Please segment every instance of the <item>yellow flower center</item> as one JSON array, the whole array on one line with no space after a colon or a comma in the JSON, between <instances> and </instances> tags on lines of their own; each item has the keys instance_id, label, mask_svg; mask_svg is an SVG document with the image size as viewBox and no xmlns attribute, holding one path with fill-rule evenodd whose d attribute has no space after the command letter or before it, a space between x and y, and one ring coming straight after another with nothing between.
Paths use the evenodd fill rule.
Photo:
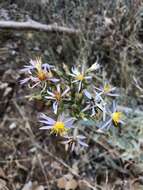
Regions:
<instances>
[{"instance_id":1,"label":"yellow flower center","mask_svg":"<svg viewBox=\"0 0 143 190\"><path fill-rule=\"evenodd\" d=\"M60 101L61 99L61 94L60 93L56 91L54 94L57 101Z\"/></svg>"},{"instance_id":2,"label":"yellow flower center","mask_svg":"<svg viewBox=\"0 0 143 190\"><path fill-rule=\"evenodd\" d=\"M40 69L37 73L38 78L42 81L47 79L47 73L41 69L41 71Z\"/></svg>"},{"instance_id":3,"label":"yellow flower center","mask_svg":"<svg viewBox=\"0 0 143 190\"><path fill-rule=\"evenodd\" d=\"M110 91L111 87L109 84L105 84L104 87L104 93L108 93Z\"/></svg>"},{"instance_id":4,"label":"yellow flower center","mask_svg":"<svg viewBox=\"0 0 143 190\"><path fill-rule=\"evenodd\" d=\"M37 57L36 60L35 67L37 71L37 73L36 71L37 76L41 81L46 80L47 76L47 72L42 69L42 62L41 57Z\"/></svg>"},{"instance_id":5,"label":"yellow flower center","mask_svg":"<svg viewBox=\"0 0 143 190\"><path fill-rule=\"evenodd\" d=\"M84 79L84 75L82 74L78 74L80 75L77 75L76 79L82 81Z\"/></svg>"},{"instance_id":6,"label":"yellow flower center","mask_svg":"<svg viewBox=\"0 0 143 190\"><path fill-rule=\"evenodd\" d=\"M112 119L116 126L117 125L118 125L119 122L121 118L121 114L123 113L120 112L114 112L112 115Z\"/></svg>"},{"instance_id":7,"label":"yellow flower center","mask_svg":"<svg viewBox=\"0 0 143 190\"><path fill-rule=\"evenodd\" d=\"M62 136L62 135L66 133L68 129L66 128L64 123L60 121L57 121L53 127L52 129L52 133L55 133L57 135L58 134Z\"/></svg>"}]
</instances>

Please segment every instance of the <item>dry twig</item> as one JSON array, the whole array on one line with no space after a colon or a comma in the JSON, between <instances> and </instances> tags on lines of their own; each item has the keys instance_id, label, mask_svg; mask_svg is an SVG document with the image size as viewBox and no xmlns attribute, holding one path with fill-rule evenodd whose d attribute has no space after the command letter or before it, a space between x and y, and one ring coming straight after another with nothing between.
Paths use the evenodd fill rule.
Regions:
<instances>
[{"instance_id":1,"label":"dry twig","mask_svg":"<svg viewBox=\"0 0 143 190\"><path fill-rule=\"evenodd\" d=\"M63 26L58 26L57 24L45 25L47 24L42 24L38 22L31 20L29 21L24 22L8 21L0 21L0 29L5 29L22 30L31 30L35 31L52 32L61 33L66 34L75 35L80 33L80 30L72 28L65 27Z\"/></svg>"}]
</instances>

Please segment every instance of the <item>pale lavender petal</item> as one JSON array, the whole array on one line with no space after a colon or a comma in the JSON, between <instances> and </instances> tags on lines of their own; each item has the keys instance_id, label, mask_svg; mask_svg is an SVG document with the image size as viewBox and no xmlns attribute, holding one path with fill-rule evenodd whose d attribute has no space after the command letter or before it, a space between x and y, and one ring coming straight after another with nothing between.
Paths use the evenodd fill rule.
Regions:
<instances>
[{"instance_id":1,"label":"pale lavender petal","mask_svg":"<svg viewBox=\"0 0 143 190\"><path fill-rule=\"evenodd\" d=\"M114 100L113 102L112 105L113 103L112 108L113 112L116 112L117 108L116 107L116 102Z\"/></svg>"},{"instance_id":2,"label":"pale lavender petal","mask_svg":"<svg viewBox=\"0 0 143 190\"><path fill-rule=\"evenodd\" d=\"M82 81L79 82L78 92L80 92L82 85Z\"/></svg>"},{"instance_id":3,"label":"pale lavender petal","mask_svg":"<svg viewBox=\"0 0 143 190\"><path fill-rule=\"evenodd\" d=\"M55 114L57 114L58 106L58 102L54 102L53 105L53 110Z\"/></svg>"},{"instance_id":4,"label":"pale lavender petal","mask_svg":"<svg viewBox=\"0 0 143 190\"><path fill-rule=\"evenodd\" d=\"M31 58L30 63L34 68L36 64L36 60L32 60Z\"/></svg>"},{"instance_id":5,"label":"pale lavender petal","mask_svg":"<svg viewBox=\"0 0 143 190\"><path fill-rule=\"evenodd\" d=\"M48 122L50 121L44 120L39 120L40 123L47 124L47 125L52 123Z\"/></svg>"},{"instance_id":6,"label":"pale lavender petal","mask_svg":"<svg viewBox=\"0 0 143 190\"><path fill-rule=\"evenodd\" d=\"M75 143L72 143L71 150L72 153L75 147Z\"/></svg>"},{"instance_id":7,"label":"pale lavender petal","mask_svg":"<svg viewBox=\"0 0 143 190\"><path fill-rule=\"evenodd\" d=\"M56 98L49 96L45 96L45 98L51 100L55 100Z\"/></svg>"},{"instance_id":8,"label":"pale lavender petal","mask_svg":"<svg viewBox=\"0 0 143 190\"><path fill-rule=\"evenodd\" d=\"M58 82L59 80L60 79L50 78L52 79L47 79L53 82Z\"/></svg>"},{"instance_id":9,"label":"pale lavender petal","mask_svg":"<svg viewBox=\"0 0 143 190\"><path fill-rule=\"evenodd\" d=\"M63 97L65 95L69 92L70 88L68 86L67 89L63 92L61 96Z\"/></svg>"},{"instance_id":10,"label":"pale lavender petal","mask_svg":"<svg viewBox=\"0 0 143 190\"><path fill-rule=\"evenodd\" d=\"M88 105L80 112L84 112L90 109L90 105Z\"/></svg>"},{"instance_id":11,"label":"pale lavender petal","mask_svg":"<svg viewBox=\"0 0 143 190\"><path fill-rule=\"evenodd\" d=\"M90 108L92 109L92 115L90 116L94 116L96 114L95 110L95 106L94 106Z\"/></svg>"},{"instance_id":12,"label":"pale lavender petal","mask_svg":"<svg viewBox=\"0 0 143 190\"><path fill-rule=\"evenodd\" d=\"M88 147L88 144L87 144L80 140L78 140L78 142L81 146Z\"/></svg>"},{"instance_id":13,"label":"pale lavender petal","mask_svg":"<svg viewBox=\"0 0 143 190\"><path fill-rule=\"evenodd\" d=\"M67 128L73 128L73 124L75 120L74 118L69 118L69 119L65 121L65 124Z\"/></svg>"},{"instance_id":14,"label":"pale lavender petal","mask_svg":"<svg viewBox=\"0 0 143 190\"><path fill-rule=\"evenodd\" d=\"M39 81L34 84L35 85L29 86L29 88L33 88L39 85L40 83L40 81Z\"/></svg>"},{"instance_id":15,"label":"pale lavender petal","mask_svg":"<svg viewBox=\"0 0 143 190\"><path fill-rule=\"evenodd\" d=\"M44 126L38 129L44 130L43 129L47 130L45 129L52 129L54 127L52 126Z\"/></svg>"},{"instance_id":16,"label":"pale lavender petal","mask_svg":"<svg viewBox=\"0 0 143 190\"><path fill-rule=\"evenodd\" d=\"M97 102L96 106L102 111L105 109L100 105L102 104L98 104Z\"/></svg>"},{"instance_id":17,"label":"pale lavender petal","mask_svg":"<svg viewBox=\"0 0 143 190\"><path fill-rule=\"evenodd\" d=\"M101 94L96 94L95 98L96 100L96 101L100 102L98 101L102 101L102 103L106 103L105 102L102 97Z\"/></svg>"},{"instance_id":18,"label":"pale lavender petal","mask_svg":"<svg viewBox=\"0 0 143 190\"><path fill-rule=\"evenodd\" d=\"M31 78L26 78L22 80L20 80L20 84L24 84L28 82L30 79Z\"/></svg>"},{"instance_id":19,"label":"pale lavender petal","mask_svg":"<svg viewBox=\"0 0 143 190\"><path fill-rule=\"evenodd\" d=\"M65 120L65 114L63 112L58 118L59 121L64 122Z\"/></svg>"},{"instance_id":20,"label":"pale lavender petal","mask_svg":"<svg viewBox=\"0 0 143 190\"><path fill-rule=\"evenodd\" d=\"M60 142L63 144L67 144L72 140L66 140L64 141Z\"/></svg>"},{"instance_id":21,"label":"pale lavender petal","mask_svg":"<svg viewBox=\"0 0 143 190\"><path fill-rule=\"evenodd\" d=\"M99 88L98 87L94 87L95 89L99 91L103 91L103 87Z\"/></svg>"},{"instance_id":22,"label":"pale lavender petal","mask_svg":"<svg viewBox=\"0 0 143 190\"><path fill-rule=\"evenodd\" d=\"M55 97L55 94L51 92L48 90L47 89L47 93L53 97Z\"/></svg>"},{"instance_id":23,"label":"pale lavender petal","mask_svg":"<svg viewBox=\"0 0 143 190\"><path fill-rule=\"evenodd\" d=\"M107 93L108 96L116 97L120 95L118 94Z\"/></svg>"},{"instance_id":24,"label":"pale lavender petal","mask_svg":"<svg viewBox=\"0 0 143 190\"><path fill-rule=\"evenodd\" d=\"M28 72L34 69L34 67L32 66L24 66L24 68L19 71L24 72Z\"/></svg>"},{"instance_id":25,"label":"pale lavender petal","mask_svg":"<svg viewBox=\"0 0 143 190\"><path fill-rule=\"evenodd\" d=\"M79 139L85 139L87 138L83 135L77 135L76 137Z\"/></svg>"},{"instance_id":26,"label":"pale lavender petal","mask_svg":"<svg viewBox=\"0 0 143 190\"><path fill-rule=\"evenodd\" d=\"M65 123L71 121L73 121L73 123L76 119L72 117L71 117L67 119L65 119Z\"/></svg>"},{"instance_id":27,"label":"pale lavender petal","mask_svg":"<svg viewBox=\"0 0 143 190\"><path fill-rule=\"evenodd\" d=\"M92 76L85 76L87 77L83 77L86 79L92 79Z\"/></svg>"},{"instance_id":28,"label":"pale lavender petal","mask_svg":"<svg viewBox=\"0 0 143 190\"><path fill-rule=\"evenodd\" d=\"M72 67L71 71L72 69L72 73L76 74L74 75L79 75L80 73L77 68L73 67Z\"/></svg>"},{"instance_id":29,"label":"pale lavender petal","mask_svg":"<svg viewBox=\"0 0 143 190\"><path fill-rule=\"evenodd\" d=\"M42 65L43 69L46 70L51 70L49 69L54 68L56 67L47 63L43 64Z\"/></svg>"},{"instance_id":30,"label":"pale lavender petal","mask_svg":"<svg viewBox=\"0 0 143 190\"><path fill-rule=\"evenodd\" d=\"M110 90L111 92L116 90L116 87L112 87Z\"/></svg>"},{"instance_id":31,"label":"pale lavender petal","mask_svg":"<svg viewBox=\"0 0 143 190\"><path fill-rule=\"evenodd\" d=\"M76 75L71 73L69 73L70 76L75 77L76 77Z\"/></svg>"},{"instance_id":32,"label":"pale lavender petal","mask_svg":"<svg viewBox=\"0 0 143 190\"><path fill-rule=\"evenodd\" d=\"M74 80L74 81L71 82L74 83L78 82L78 80Z\"/></svg>"},{"instance_id":33,"label":"pale lavender petal","mask_svg":"<svg viewBox=\"0 0 143 190\"><path fill-rule=\"evenodd\" d=\"M107 120L106 119L106 109L104 105L103 110L103 121Z\"/></svg>"},{"instance_id":34,"label":"pale lavender petal","mask_svg":"<svg viewBox=\"0 0 143 190\"><path fill-rule=\"evenodd\" d=\"M50 119L52 118L47 119L49 120L43 119L39 120L40 123L41 121L41 123L49 125L50 123L50 125L54 125L55 123L55 121L51 121Z\"/></svg>"},{"instance_id":35,"label":"pale lavender petal","mask_svg":"<svg viewBox=\"0 0 143 190\"><path fill-rule=\"evenodd\" d=\"M34 82L39 82L40 81L38 77L36 77L30 76L30 79Z\"/></svg>"},{"instance_id":36,"label":"pale lavender petal","mask_svg":"<svg viewBox=\"0 0 143 190\"><path fill-rule=\"evenodd\" d=\"M57 86L57 92L60 93L61 92L60 85L59 83Z\"/></svg>"},{"instance_id":37,"label":"pale lavender petal","mask_svg":"<svg viewBox=\"0 0 143 190\"><path fill-rule=\"evenodd\" d=\"M85 96L90 99L92 98L92 96L85 88L84 92Z\"/></svg>"},{"instance_id":38,"label":"pale lavender petal","mask_svg":"<svg viewBox=\"0 0 143 190\"><path fill-rule=\"evenodd\" d=\"M56 121L42 113L40 114L40 118L46 121L48 123L46 124L50 124L53 125L55 122Z\"/></svg>"},{"instance_id":39,"label":"pale lavender petal","mask_svg":"<svg viewBox=\"0 0 143 190\"><path fill-rule=\"evenodd\" d=\"M65 123L69 123L70 122L71 123L72 122L73 124L76 119L72 117L71 117L67 119L66 118Z\"/></svg>"},{"instance_id":40,"label":"pale lavender petal","mask_svg":"<svg viewBox=\"0 0 143 190\"><path fill-rule=\"evenodd\" d=\"M104 128L108 127L108 125L112 123L112 118L110 119L101 127L99 128L102 129L106 129Z\"/></svg>"},{"instance_id":41,"label":"pale lavender petal","mask_svg":"<svg viewBox=\"0 0 143 190\"><path fill-rule=\"evenodd\" d=\"M113 127L113 124L111 123L107 126L107 130L109 130L112 125Z\"/></svg>"},{"instance_id":42,"label":"pale lavender petal","mask_svg":"<svg viewBox=\"0 0 143 190\"><path fill-rule=\"evenodd\" d=\"M126 123L124 121L120 120L119 122L124 125Z\"/></svg>"}]
</instances>

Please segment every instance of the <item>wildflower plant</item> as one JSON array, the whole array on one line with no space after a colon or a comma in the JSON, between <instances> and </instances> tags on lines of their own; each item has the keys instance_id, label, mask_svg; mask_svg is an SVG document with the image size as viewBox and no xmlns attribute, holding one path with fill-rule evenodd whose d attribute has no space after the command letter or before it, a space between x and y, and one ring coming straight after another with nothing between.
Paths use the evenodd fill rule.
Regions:
<instances>
[{"instance_id":1,"label":"wildflower plant","mask_svg":"<svg viewBox=\"0 0 143 190\"><path fill-rule=\"evenodd\" d=\"M51 115L47 115L46 113L41 113L39 117L39 122L43 125L39 128L42 130L47 130L51 134L57 135L62 137L63 141L60 143L65 145L66 149L70 148L73 151L78 145L81 147L88 147L87 138L84 134L83 126L81 126L80 121L87 121L91 120L96 122L95 126L92 126L97 130L108 130L112 128L117 127L121 124L123 124L122 117L122 113L118 111L116 103L116 98L120 95L116 92L116 88L111 85L107 80L101 84L95 78L96 75L101 73L101 68L99 64L99 59L89 67L85 63L80 65L79 67L74 65L71 68L65 65L61 69L55 66L51 65L47 63L43 63L41 58L37 58L34 60L30 60L30 65L25 65L21 72L25 72L26 77L19 82L23 85L29 84L28 85L29 88L36 88L37 90L38 96L30 95L34 98L40 97L40 99L46 103L47 109L51 111ZM110 109L110 104L113 106Z\"/></svg>"}]
</instances>

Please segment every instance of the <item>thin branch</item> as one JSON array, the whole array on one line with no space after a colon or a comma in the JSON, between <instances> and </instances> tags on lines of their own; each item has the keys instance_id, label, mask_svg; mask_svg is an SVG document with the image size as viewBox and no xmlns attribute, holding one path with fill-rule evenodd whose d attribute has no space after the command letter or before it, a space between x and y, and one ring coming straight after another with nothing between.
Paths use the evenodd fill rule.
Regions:
<instances>
[{"instance_id":1,"label":"thin branch","mask_svg":"<svg viewBox=\"0 0 143 190\"><path fill-rule=\"evenodd\" d=\"M58 26L57 24L45 25L47 24L42 24L38 22L31 20L29 21L24 22L8 21L0 21L0 29L5 29L22 30L30 30L37 31L50 32L54 32L68 34L73 34L75 35L80 33L80 30L72 28L65 27L63 26Z\"/></svg>"}]
</instances>

